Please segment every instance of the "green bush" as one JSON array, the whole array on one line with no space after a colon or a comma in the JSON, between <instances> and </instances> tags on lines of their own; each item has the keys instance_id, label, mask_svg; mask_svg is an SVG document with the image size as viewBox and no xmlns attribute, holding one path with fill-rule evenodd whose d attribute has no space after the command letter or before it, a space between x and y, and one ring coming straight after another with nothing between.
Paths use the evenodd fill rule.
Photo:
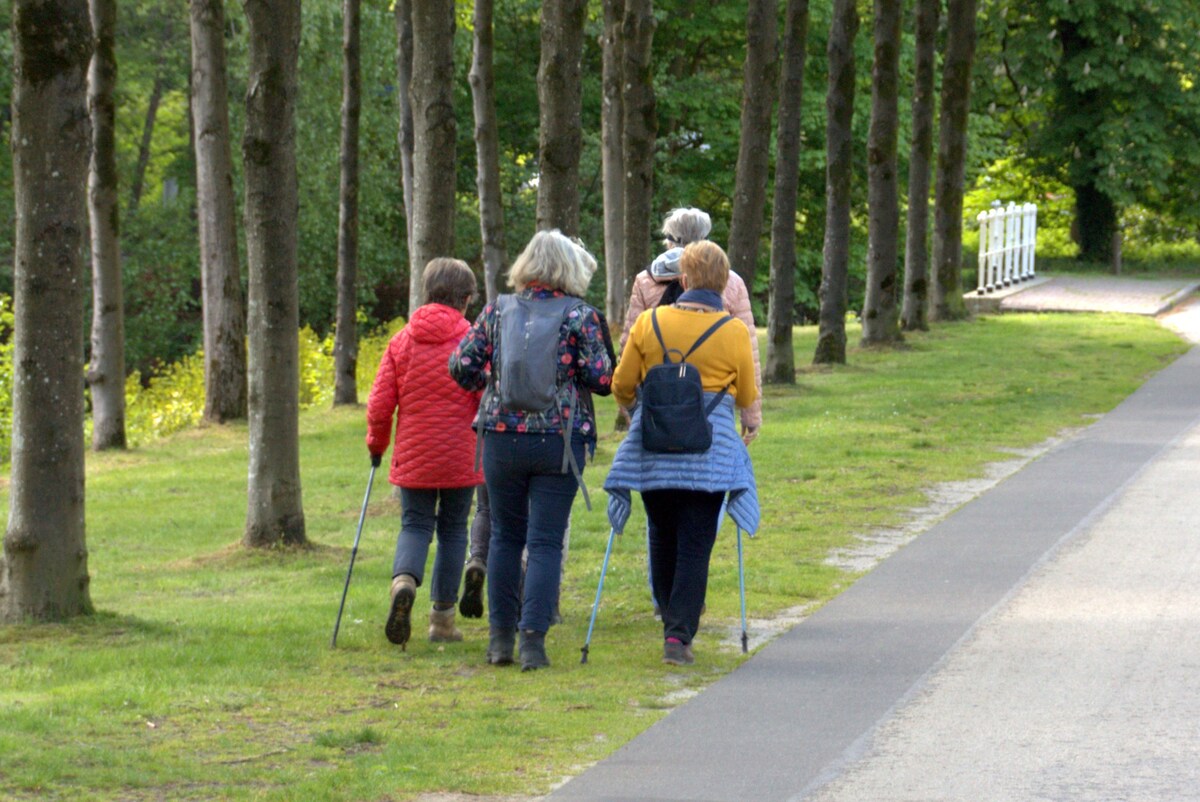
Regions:
<instances>
[{"instance_id":1,"label":"green bush","mask_svg":"<svg viewBox=\"0 0 1200 802\"><path fill-rule=\"evenodd\" d=\"M165 367L146 381L136 369L126 380L126 438L130 447L136 447L173 433L197 426L202 421L205 399L203 351L198 350ZM299 331L300 405L302 409L332 404L334 372L333 334L321 338L308 326ZM0 293L0 465L9 462L11 448L13 349L12 337L13 319L11 298ZM385 326L365 334L360 340L357 382L360 399L365 400L390 337L405 324L404 318L396 318ZM91 418L85 421L86 437L91 438Z\"/></svg>"}]
</instances>

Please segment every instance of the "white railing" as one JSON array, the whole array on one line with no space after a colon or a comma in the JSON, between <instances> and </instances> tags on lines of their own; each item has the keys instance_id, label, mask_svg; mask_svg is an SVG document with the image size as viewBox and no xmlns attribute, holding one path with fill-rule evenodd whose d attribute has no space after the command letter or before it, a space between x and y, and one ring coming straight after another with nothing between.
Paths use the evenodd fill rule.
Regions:
<instances>
[{"instance_id":1,"label":"white railing","mask_svg":"<svg viewBox=\"0 0 1200 802\"><path fill-rule=\"evenodd\" d=\"M1000 205L997 200L992 208L978 214L979 231L978 282L977 293L983 295L1033 278L1035 271L1035 256L1037 225L1037 205L1032 203Z\"/></svg>"}]
</instances>

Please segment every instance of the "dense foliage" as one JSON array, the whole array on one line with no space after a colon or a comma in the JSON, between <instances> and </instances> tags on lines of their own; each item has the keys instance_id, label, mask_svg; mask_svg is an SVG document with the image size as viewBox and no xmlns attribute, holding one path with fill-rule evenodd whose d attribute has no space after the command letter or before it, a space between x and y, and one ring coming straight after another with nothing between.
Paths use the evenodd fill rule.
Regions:
<instances>
[{"instance_id":1,"label":"dense foliage","mask_svg":"<svg viewBox=\"0 0 1200 802\"><path fill-rule=\"evenodd\" d=\"M1200 112L1190 76L1195 74L1196 1L1168 4L1139 0L1056 0L1046 3L988 0L980 5L980 40L970 132L968 216L996 199L1040 202L1046 253L1073 254L1072 224L1079 176L1091 176L1120 209L1128 249L1151 240L1190 241L1195 231L1194 145ZM195 352L200 342L200 290L188 90L190 65L186 0L120 0L118 27L118 154L122 203L122 247L127 297L127 365L145 378ZM658 216L679 205L697 205L713 213L715 240L727 242L736 159L745 39L745 2L657 0L653 61L659 120L654 207ZM305 0L303 12L298 123L301 204L299 225L301 321L323 338L333 326L338 216L338 142L341 83L341 4L336 0ZM397 140L396 31L390 2L375 0L362 7L362 102L359 299L369 325L388 320L407 309L408 265ZM511 258L534 231L537 169L539 12L538 0L497 0L495 15L496 92L505 214ZM816 313L824 224L824 116L830 0L813 0L806 67L797 236L797 314L810 321ZM603 262L602 202L599 139L602 13L597 0L589 8L582 70L584 146L580 172L581 236ZM481 268L469 84L472 2L459 0L456 41L458 117L456 255ZM850 308L860 308L866 250L866 147L870 94L870 3L859 2L864 23L854 49L859 62L855 120L855 163ZM0 0L0 289L11 291L13 204L9 148L11 76L10 0ZM246 26L240 2L226 3L235 184L240 189L240 143L246 86ZM901 81L900 176L907 175L910 80ZM755 287L756 314L765 317L768 248L762 247ZM1090 45L1065 55L1060 32L1069 20ZM901 74L914 69L911 9L905 19ZM603 299L603 270L592 284L593 301ZM1071 92L1092 98L1086 107L1070 103Z\"/></svg>"}]
</instances>

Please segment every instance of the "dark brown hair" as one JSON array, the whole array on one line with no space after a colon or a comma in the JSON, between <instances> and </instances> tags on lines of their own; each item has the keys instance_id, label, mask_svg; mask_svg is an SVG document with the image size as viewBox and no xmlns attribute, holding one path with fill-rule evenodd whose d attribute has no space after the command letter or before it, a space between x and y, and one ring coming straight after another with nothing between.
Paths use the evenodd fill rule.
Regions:
<instances>
[{"instance_id":1,"label":"dark brown hair","mask_svg":"<svg viewBox=\"0 0 1200 802\"><path fill-rule=\"evenodd\" d=\"M423 274L423 289L426 303L438 303L458 309L464 308L477 291L476 278L466 263L457 259L440 257L430 261L425 268Z\"/></svg>"}]
</instances>

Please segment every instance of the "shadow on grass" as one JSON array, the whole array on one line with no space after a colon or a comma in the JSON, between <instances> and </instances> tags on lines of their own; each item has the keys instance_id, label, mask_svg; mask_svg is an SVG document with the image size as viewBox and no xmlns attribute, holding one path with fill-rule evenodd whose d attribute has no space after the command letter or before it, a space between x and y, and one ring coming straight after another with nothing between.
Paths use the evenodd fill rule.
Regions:
<instances>
[{"instance_id":1,"label":"shadow on grass","mask_svg":"<svg viewBox=\"0 0 1200 802\"><path fill-rule=\"evenodd\" d=\"M45 642L54 646L89 647L113 647L121 638L133 640L142 638L161 637L172 632L176 628L159 621L144 619L131 615L100 611L87 615L79 616L65 621L40 623L31 622L0 627L0 645Z\"/></svg>"}]
</instances>

